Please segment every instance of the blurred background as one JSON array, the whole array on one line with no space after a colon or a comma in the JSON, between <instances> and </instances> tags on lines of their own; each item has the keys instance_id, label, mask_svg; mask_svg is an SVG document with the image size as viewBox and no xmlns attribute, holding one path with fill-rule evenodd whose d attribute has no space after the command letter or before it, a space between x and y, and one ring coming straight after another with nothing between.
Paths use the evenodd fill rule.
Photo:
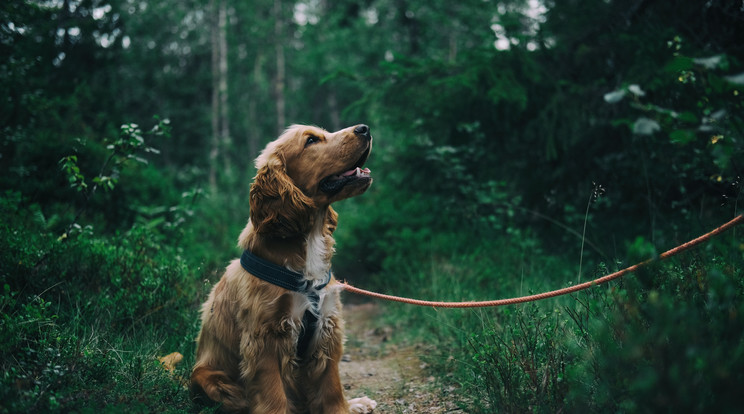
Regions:
<instances>
[{"instance_id":1,"label":"blurred background","mask_svg":"<svg viewBox=\"0 0 744 414\"><path fill-rule=\"evenodd\" d=\"M739 1L567 0L464 0L268 1L4 0L0 6L0 172L0 276L3 283L0 412L45 412L116 406L145 411L189 410L188 395L151 364L151 356L177 350L185 355L184 374L190 369L199 304L237 251L236 238L248 219L248 192L258 152L292 123L314 124L332 131L361 122L370 125L375 142L368 165L376 182L365 195L334 205L340 215L334 273L358 286L427 299L462 300L502 298L582 282L661 252L719 225L743 211L744 3ZM575 411L734 410L744 378L743 231L738 229L702 249L625 281L553 302L494 311L438 313L390 305L387 322L416 338L426 331L432 369L468 412Z\"/></svg>"}]
</instances>

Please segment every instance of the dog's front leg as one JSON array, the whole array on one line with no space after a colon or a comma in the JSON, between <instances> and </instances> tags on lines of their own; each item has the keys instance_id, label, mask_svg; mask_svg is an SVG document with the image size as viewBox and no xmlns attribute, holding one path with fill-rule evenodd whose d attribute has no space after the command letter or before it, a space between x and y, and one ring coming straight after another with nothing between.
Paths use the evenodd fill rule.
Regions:
<instances>
[{"instance_id":1,"label":"dog's front leg","mask_svg":"<svg viewBox=\"0 0 744 414\"><path fill-rule=\"evenodd\" d=\"M309 406L311 414L349 414L349 406L345 398L340 378L337 360L332 358L311 361L310 365L315 365L308 371L311 373L316 373L316 377L307 379L309 384L314 384L313 388L310 392L313 396L309 402Z\"/></svg>"},{"instance_id":2,"label":"dog's front leg","mask_svg":"<svg viewBox=\"0 0 744 414\"><path fill-rule=\"evenodd\" d=\"M241 374L246 387L246 395L250 402L251 414L285 414L293 412L285 391L285 382L282 377L283 372L286 376L290 362L287 356L287 339L275 336L266 336L259 338L254 335L251 344L243 348L245 352L241 364Z\"/></svg>"},{"instance_id":3,"label":"dog's front leg","mask_svg":"<svg viewBox=\"0 0 744 414\"><path fill-rule=\"evenodd\" d=\"M323 329L319 337L318 346L311 359L307 363L307 368L305 372L307 376L305 383L312 384L312 388L306 390L306 395L310 396L308 403L311 414L361 414L372 413L377 403L367 398L358 398L347 402L344 394L339 372L339 362L343 353L343 321L336 315L329 318L323 325Z\"/></svg>"},{"instance_id":4,"label":"dog's front leg","mask_svg":"<svg viewBox=\"0 0 744 414\"><path fill-rule=\"evenodd\" d=\"M347 401L344 395L339 373L338 359L330 359L323 362L318 361L315 368L323 370L317 380L317 389L314 397L310 402L310 412L313 414L365 414L372 413L378 403L366 397L357 398Z\"/></svg>"}]
</instances>

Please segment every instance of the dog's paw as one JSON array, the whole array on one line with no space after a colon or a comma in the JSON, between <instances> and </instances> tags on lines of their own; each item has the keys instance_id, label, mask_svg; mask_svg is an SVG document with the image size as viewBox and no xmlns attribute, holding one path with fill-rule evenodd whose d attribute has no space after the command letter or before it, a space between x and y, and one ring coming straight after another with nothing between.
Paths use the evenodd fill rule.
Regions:
<instances>
[{"instance_id":1,"label":"dog's paw","mask_svg":"<svg viewBox=\"0 0 744 414\"><path fill-rule=\"evenodd\" d=\"M367 414L372 412L376 407L377 403L373 400L365 396L366 397L362 397L349 400L350 412L352 414Z\"/></svg>"}]
</instances>

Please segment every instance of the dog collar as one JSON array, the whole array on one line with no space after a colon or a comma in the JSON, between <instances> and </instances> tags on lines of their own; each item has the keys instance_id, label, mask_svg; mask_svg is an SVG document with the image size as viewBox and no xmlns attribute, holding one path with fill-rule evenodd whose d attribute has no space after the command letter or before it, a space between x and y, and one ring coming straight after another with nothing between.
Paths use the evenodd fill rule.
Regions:
<instances>
[{"instance_id":1,"label":"dog collar","mask_svg":"<svg viewBox=\"0 0 744 414\"><path fill-rule=\"evenodd\" d=\"M293 291L303 293L308 293L313 290L318 291L322 290L330 281L331 277L331 270L329 269L325 279L321 285L313 287L308 279L306 279L302 273L292 271L261 258L245 250L240 259L241 266L248 272L261 279L277 286Z\"/></svg>"},{"instance_id":2,"label":"dog collar","mask_svg":"<svg viewBox=\"0 0 744 414\"><path fill-rule=\"evenodd\" d=\"M319 311L319 301L320 297L318 292L328 285L332 276L330 268L323 283L317 286L312 286L310 282L302 273L294 272L259 257L246 250L241 255L240 263L245 270L258 278L285 289L305 294L310 302L310 306L303 315L302 324L297 343L297 355L301 358L305 357L316 328Z\"/></svg>"}]
</instances>

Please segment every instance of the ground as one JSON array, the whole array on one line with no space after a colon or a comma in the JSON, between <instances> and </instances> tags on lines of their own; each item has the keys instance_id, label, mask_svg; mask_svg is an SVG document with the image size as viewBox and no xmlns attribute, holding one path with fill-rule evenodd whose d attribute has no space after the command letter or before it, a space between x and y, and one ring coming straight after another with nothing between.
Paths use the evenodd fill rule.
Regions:
<instances>
[{"instance_id":1,"label":"ground","mask_svg":"<svg viewBox=\"0 0 744 414\"><path fill-rule=\"evenodd\" d=\"M465 413L456 405L453 393L454 389L445 385L426 370L427 365L418 358L424 348L423 344L403 345L393 344L391 340L394 333L391 327L380 327L375 318L382 312L381 307L374 303L345 305L344 312L347 340L344 357L340 366L341 379L348 397L354 398L366 395L378 403L375 413L431 413L435 414L450 413Z\"/></svg>"}]
</instances>

